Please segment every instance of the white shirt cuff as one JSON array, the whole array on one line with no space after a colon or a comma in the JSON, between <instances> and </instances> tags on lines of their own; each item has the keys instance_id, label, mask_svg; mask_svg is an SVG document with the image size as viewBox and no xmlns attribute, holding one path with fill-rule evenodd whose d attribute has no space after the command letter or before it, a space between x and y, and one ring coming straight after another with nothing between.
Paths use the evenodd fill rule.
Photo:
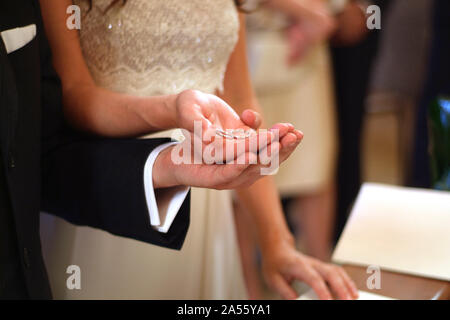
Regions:
<instances>
[{"instance_id":1,"label":"white shirt cuff","mask_svg":"<svg viewBox=\"0 0 450 320\"><path fill-rule=\"evenodd\" d=\"M178 186L176 187L159 189L155 191L153 187L152 169L157 157L163 150L180 142L169 142L159 146L152 151L146 161L144 168L144 186L147 205L149 212L151 226L160 232L167 233L179 210L185 200L190 188L185 186Z\"/></svg>"}]
</instances>

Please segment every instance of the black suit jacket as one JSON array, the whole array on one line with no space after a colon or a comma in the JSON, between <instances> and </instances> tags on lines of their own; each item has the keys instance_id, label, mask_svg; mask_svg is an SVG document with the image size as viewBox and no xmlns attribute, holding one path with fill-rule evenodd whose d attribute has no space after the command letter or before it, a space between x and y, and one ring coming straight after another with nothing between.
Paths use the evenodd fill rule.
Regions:
<instances>
[{"instance_id":1,"label":"black suit jacket","mask_svg":"<svg viewBox=\"0 0 450 320\"><path fill-rule=\"evenodd\" d=\"M168 233L163 234L151 229L143 184L143 166L150 152L168 139L137 140L133 139L100 139L76 133L67 126L63 118L60 82L51 65L50 52L43 29L38 1L26 0L4 1L0 0L0 31L36 24L38 34L29 44L7 55L4 46L0 40L0 264L0 298L50 298L51 294L41 252L39 232L39 211L43 210L61 217L73 223L100 228L115 234L166 247L178 249L183 245L189 223L189 197L185 201Z\"/></svg>"}]
</instances>

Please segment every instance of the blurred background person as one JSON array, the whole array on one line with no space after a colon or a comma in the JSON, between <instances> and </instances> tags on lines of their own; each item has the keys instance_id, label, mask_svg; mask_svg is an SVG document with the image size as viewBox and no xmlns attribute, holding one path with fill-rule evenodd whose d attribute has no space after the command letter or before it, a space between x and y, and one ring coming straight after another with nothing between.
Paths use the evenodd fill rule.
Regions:
<instances>
[{"instance_id":1,"label":"blurred background person","mask_svg":"<svg viewBox=\"0 0 450 320\"><path fill-rule=\"evenodd\" d=\"M378 52L373 65L368 95L365 104L368 117L372 117L372 122L377 121L381 123L389 113L395 119L397 143L398 161L400 169L395 183L403 185L411 184L412 176L411 168L414 143L414 127L416 107L422 95L425 80L430 38L433 1L411 0L398 0L391 3L388 10L383 13L383 21ZM387 126L387 120L383 121Z\"/></svg>"},{"instance_id":2,"label":"blurred background person","mask_svg":"<svg viewBox=\"0 0 450 320\"><path fill-rule=\"evenodd\" d=\"M328 238L331 229L334 198L334 184L333 180L336 144L335 139L335 124L333 94L331 78L331 68L326 41L334 28L334 20L329 11L328 2L321 0L309 0L307 1L270 1L265 3L265 7L249 16L248 23L250 32L249 53L254 83L264 116L269 120L291 121L302 127L306 137L300 150L294 154L292 159L275 177L279 189L283 197L291 197L295 198L291 206L291 217L297 231L301 228L302 243L308 253L325 260L329 259L330 249L330 242Z\"/></svg>"},{"instance_id":3,"label":"blurred background person","mask_svg":"<svg viewBox=\"0 0 450 320\"><path fill-rule=\"evenodd\" d=\"M275 179L282 197L292 199L286 207L297 238L297 245L307 253L325 261L329 260L331 252L335 195L334 177L336 153L335 112L332 71L327 42L327 38L333 33L336 25L331 11L340 10L339 3L320 0L293 1L289 0L267 1L248 16L247 21L249 33L249 59L252 78L265 119L271 121L291 122L296 126L301 127L305 135L302 145L278 172ZM260 298L262 293L255 261L255 249L251 235L246 229L238 232L247 285L252 298ZM236 219L246 219L241 208L236 208Z\"/></svg>"},{"instance_id":4,"label":"blurred background person","mask_svg":"<svg viewBox=\"0 0 450 320\"><path fill-rule=\"evenodd\" d=\"M348 0L337 1L303 0L282 0L278 1L264 1L263 9L257 10L248 17L249 33L249 59L255 87L266 118L281 121L289 121L302 127L306 137L301 147L278 173L276 177L277 185L285 199L285 203L289 209L290 219L298 237L298 245L311 255L329 260L334 241L338 239L361 184L361 141L365 103L369 88L372 66L377 53L379 30L369 30L367 26L367 8L373 4L378 5L383 15L388 9L386 1L370 1ZM258 297L261 291L252 252L251 238L248 232L239 232L241 253L249 291ZM331 58L328 47L328 39L331 44Z\"/></svg>"},{"instance_id":5,"label":"blurred background person","mask_svg":"<svg viewBox=\"0 0 450 320\"><path fill-rule=\"evenodd\" d=\"M431 172L432 162L437 155L432 153L439 141L431 142L429 136L431 127L429 125L430 117L430 107L436 99L450 95L448 57L450 50L448 17L449 1L396 0L384 7L382 29L380 35L378 54L374 60L366 104L367 115L366 120L366 134L372 144L392 144L394 157L387 152L375 152L366 147L365 158L371 162L366 169L366 178L375 181L426 188L435 187ZM380 162L384 162L384 173L376 168ZM390 176L385 172L391 172Z\"/></svg>"},{"instance_id":6,"label":"blurred background person","mask_svg":"<svg viewBox=\"0 0 450 320\"><path fill-rule=\"evenodd\" d=\"M368 6L373 4L380 7L382 28L389 1L385 0L368 1L348 0L345 4L343 11L337 15L338 30L331 43L331 49L337 112L337 128L339 147L337 159L337 194L335 232L335 241L339 238L345 224L352 205L357 195L362 181L361 158L361 150L364 108L369 86L372 66L377 53L380 30L368 30L366 23L366 11Z\"/></svg>"}]
</instances>

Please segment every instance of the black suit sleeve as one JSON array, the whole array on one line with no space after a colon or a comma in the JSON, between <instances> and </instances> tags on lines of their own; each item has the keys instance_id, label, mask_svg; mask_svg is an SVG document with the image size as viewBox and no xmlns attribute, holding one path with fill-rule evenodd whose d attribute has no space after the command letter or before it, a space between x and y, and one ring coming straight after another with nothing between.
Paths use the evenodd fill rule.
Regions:
<instances>
[{"instance_id":1,"label":"black suit sleeve","mask_svg":"<svg viewBox=\"0 0 450 320\"><path fill-rule=\"evenodd\" d=\"M63 218L72 223L79 225L85 225L102 229L114 234L170 248L179 249L183 244L189 224L189 215L190 201L188 196L180 209L168 233L161 233L152 229L145 197L143 179L143 170L146 159L152 150L157 146L169 140L167 139L84 139L66 144L48 151L42 159L43 167L43 179L42 210Z\"/></svg>"}]
</instances>

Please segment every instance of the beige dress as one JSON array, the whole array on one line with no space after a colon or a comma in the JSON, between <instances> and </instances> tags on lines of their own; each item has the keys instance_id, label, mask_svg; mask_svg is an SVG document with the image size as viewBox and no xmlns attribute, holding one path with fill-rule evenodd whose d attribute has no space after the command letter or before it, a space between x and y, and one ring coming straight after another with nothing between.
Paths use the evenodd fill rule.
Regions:
<instances>
[{"instance_id":1,"label":"beige dress","mask_svg":"<svg viewBox=\"0 0 450 320\"><path fill-rule=\"evenodd\" d=\"M42 226L44 252L55 298L83 299L100 298L165 299L241 299L246 297L235 231L230 192L202 189L192 189L191 223L185 243L180 252L114 236L104 232L84 227L75 227L61 220L44 215ZM130 0L123 7L118 5L104 14L104 9L110 4L111 0L94 0L93 9L87 13L86 1L74 1L82 8L81 43L85 59L96 83L104 88L133 95L146 96L178 93L186 89L197 89L210 94L222 89L224 74L229 57L237 41L239 24L237 11L232 0ZM72 264L80 266L82 277L82 290L66 290L66 267Z\"/></svg>"},{"instance_id":2,"label":"beige dress","mask_svg":"<svg viewBox=\"0 0 450 320\"><path fill-rule=\"evenodd\" d=\"M248 17L248 24L249 34L248 39L250 68L258 100L262 107L265 118L269 124L280 122L291 122L304 133L304 138L300 146L280 168L275 178L279 191L285 196L293 196L302 193L311 193L321 190L333 180L336 149L334 95L331 76L331 68L327 44L321 44L311 48L301 62L293 66L288 66L286 62L288 48L284 30L288 22L285 16L265 10L260 10Z\"/></svg>"}]
</instances>

